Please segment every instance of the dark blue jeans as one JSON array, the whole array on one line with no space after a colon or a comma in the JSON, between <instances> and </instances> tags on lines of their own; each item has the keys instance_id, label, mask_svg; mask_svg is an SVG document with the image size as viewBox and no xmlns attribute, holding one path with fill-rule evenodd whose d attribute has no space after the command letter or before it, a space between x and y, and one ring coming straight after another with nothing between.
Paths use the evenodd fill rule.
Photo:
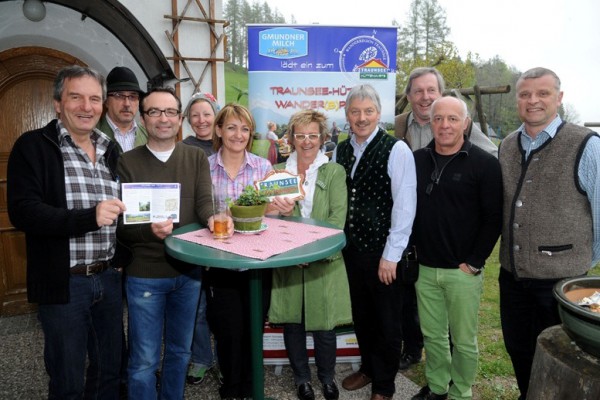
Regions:
<instances>
[{"instance_id":1,"label":"dark blue jeans","mask_svg":"<svg viewBox=\"0 0 600 400\"><path fill-rule=\"evenodd\" d=\"M525 280L517 281L511 273L501 267L499 277L501 322L506 350L511 358L519 389L521 393L520 399L526 399L532 365L538 336L544 329L561 323L558 311L558 305L552 293L553 286L559 280Z\"/></svg>"},{"instance_id":2,"label":"dark blue jeans","mask_svg":"<svg viewBox=\"0 0 600 400\"><path fill-rule=\"evenodd\" d=\"M304 323L300 324L295 324L289 323L284 325L284 341L290 364L294 373L295 384L298 385L311 381L311 374L309 366L309 360L306 343L306 332ZM326 331L313 331L314 351L315 363L317 367L317 374L320 381L324 384L332 384L335 375L336 353L336 335L334 330L328 330Z\"/></svg>"},{"instance_id":3,"label":"dark blue jeans","mask_svg":"<svg viewBox=\"0 0 600 400\"><path fill-rule=\"evenodd\" d=\"M119 374L121 361L122 307L121 273L113 269L109 269L101 273L89 276L81 275L72 275L69 282L70 302L65 304L40 305L38 315L44 334L44 358L47 373L50 377L49 386L49 399L118 399L119 393ZM86 372L86 355L89 359L89 365Z\"/></svg>"}]
</instances>

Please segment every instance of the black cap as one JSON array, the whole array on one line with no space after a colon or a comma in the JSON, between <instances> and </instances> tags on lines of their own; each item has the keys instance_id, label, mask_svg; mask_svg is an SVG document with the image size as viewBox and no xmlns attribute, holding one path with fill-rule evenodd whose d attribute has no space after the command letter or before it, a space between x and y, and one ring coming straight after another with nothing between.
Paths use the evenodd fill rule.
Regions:
<instances>
[{"instance_id":1,"label":"black cap","mask_svg":"<svg viewBox=\"0 0 600 400\"><path fill-rule=\"evenodd\" d=\"M116 67L111 70L106 79L107 85L107 92L109 93L119 91L135 91L141 94L145 93L140 89L137 79L135 75L129 68L125 67Z\"/></svg>"}]
</instances>

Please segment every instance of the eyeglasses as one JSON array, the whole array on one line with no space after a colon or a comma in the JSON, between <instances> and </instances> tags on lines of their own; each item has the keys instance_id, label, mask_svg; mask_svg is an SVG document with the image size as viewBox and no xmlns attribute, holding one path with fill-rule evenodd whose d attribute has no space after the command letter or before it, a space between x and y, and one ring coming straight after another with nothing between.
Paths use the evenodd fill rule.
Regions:
<instances>
[{"instance_id":1,"label":"eyeglasses","mask_svg":"<svg viewBox=\"0 0 600 400\"><path fill-rule=\"evenodd\" d=\"M108 94L109 97L113 97L118 100L121 101L125 101L126 99L132 102L137 101L139 101L140 97L139 94L132 94L128 95L121 93L117 92L113 92Z\"/></svg>"},{"instance_id":2,"label":"eyeglasses","mask_svg":"<svg viewBox=\"0 0 600 400\"><path fill-rule=\"evenodd\" d=\"M163 110L156 108L150 108L149 110L143 111L143 113L151 117L160 117L162 113L164 113L166 117L175 117L177 116L182 112L178 110L173 108L168 108Z\"/></svg>"},{"instance_id":3,"label":"eyeglasses","mask_svg":"<svg viewBox=\"0 0 600 400\"><path fill-rule=\"evenodd\" d=\"M311 140L312 141L318 140L320 138L320 134L312 133L310 134L294 134L294 138L299 141L303 141L307 139L307 138Z\"/></svg>"}]
</instances>

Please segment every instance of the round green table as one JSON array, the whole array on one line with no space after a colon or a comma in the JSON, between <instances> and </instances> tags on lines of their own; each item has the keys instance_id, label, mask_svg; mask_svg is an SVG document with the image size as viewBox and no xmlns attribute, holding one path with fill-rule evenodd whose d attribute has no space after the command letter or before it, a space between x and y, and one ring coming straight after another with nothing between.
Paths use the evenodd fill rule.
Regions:
<instances>
[{"instance_id":1,"label":"round green table","mask_svg":"<svg viewBox=\"0 0 600 400\"><path fill-rule=\"evenodd\" d=\"M262 298L262 284L258 270L265 268L273 268L289 266L320 260L334 254L345 246L346 240L343 232L302 246L271 257L265 260L254 259L226 252L221 250L175 238L172 236L204 228L200 224L194 223L175 229L173 234L165 239L166 251L169 255L179 260L193 264L211 267L231 269L245 268L250 270L250 279L251 341L253 400L264 400L263 337ZM332 228L337 228L329 223L307 218L293 217L285 218L291 221Z\"/></svg>"}]
</instances>

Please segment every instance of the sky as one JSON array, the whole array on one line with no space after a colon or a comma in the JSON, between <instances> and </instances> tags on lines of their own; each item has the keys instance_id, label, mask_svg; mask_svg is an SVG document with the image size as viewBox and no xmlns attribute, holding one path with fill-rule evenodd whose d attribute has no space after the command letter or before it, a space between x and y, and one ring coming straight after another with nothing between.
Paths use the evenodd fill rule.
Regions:
<instances>
[{"instance_id":1,"label":"sky","mask_svg":"<svg viewBox=\"0 0 600 400\"><path fill-rule=\"evenodd\" d=\"M507 64L522 72L534 67L545 67L554 71L562 81L563 103L571 106L579 116L579 122L600 122L600 101L595 98L600 90L600 0L437 0L446 13L447 25L451 30L448 39L455 44L464 59L469 52L479 55L482 60L491 59L497 55ZM393 19L402 25L406 20L411 0L377 0L369 2L351 2L347 0L303 0L299 2L287 0L260 0L268 3L272 9L277 9L289 23L294 16L297 24L309 24L359 26L391 26ZM513 87L509 96L515 96ZM508 83L498 82L498 86Z\"/></svg>"}]
</instances>

